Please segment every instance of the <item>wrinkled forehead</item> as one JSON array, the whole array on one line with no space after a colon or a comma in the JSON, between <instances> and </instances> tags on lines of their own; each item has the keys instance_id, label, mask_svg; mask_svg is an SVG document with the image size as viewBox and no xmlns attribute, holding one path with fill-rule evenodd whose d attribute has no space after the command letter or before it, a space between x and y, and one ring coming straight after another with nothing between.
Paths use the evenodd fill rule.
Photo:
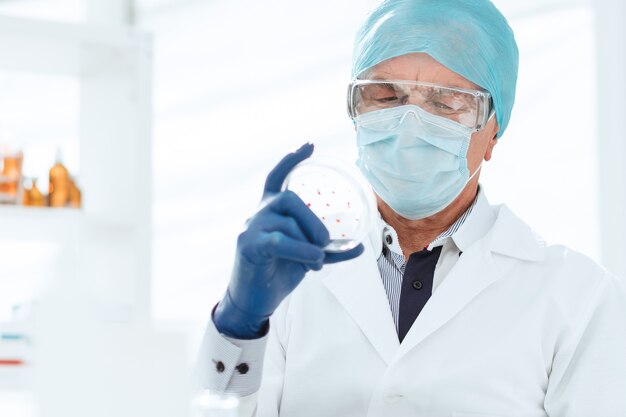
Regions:
<instances>
[{"instance_id":1,"label":"wrinkled forehead","mask_svg":"<svg viewBox=\"0 0 626 417\"><path fill-rule=\"evenodd\" d=\"M385 60L362 72L358 77L360 79L383 80L401 80L427 82L443 86L450 87L479 90L483 88L443 65L426 53L411 53Z\"/></svg>"}]
</instances>

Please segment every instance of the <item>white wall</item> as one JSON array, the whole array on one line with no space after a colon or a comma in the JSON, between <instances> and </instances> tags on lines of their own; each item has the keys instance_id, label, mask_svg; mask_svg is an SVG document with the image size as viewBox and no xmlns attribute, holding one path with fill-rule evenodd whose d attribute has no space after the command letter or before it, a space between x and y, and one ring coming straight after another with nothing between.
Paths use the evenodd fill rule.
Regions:
<instances>
[{"instance_id":1,"label":"white wall","mask_svg":"<svg viewBox=\"0 0 626 417\"><path fill-rule=\"evenodd\" d=\"M596 45L598 92L598 106L596 110L598 117L598 154L601 215L600 229L602 233L602 257L607 266L626 279L626 259L624 255L626 246L626 166L623 159L626 154L626 104L624 97L626 90L626 27L623 20L626 15L626 3L622 0L595 0Z\"/></svg>"}]
</instances>

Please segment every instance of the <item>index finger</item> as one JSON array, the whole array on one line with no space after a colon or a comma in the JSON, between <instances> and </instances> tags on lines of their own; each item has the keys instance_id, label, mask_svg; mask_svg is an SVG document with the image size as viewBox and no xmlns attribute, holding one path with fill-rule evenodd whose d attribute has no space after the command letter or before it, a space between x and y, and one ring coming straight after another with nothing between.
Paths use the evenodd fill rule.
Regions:
<instances>
[{"instance_id":1,"label":"index finger","mask_svg":"<svg viewBox=\"0 0 626 417\"><path fill-rule=\"evenodd\" d=\"M263 196L265 197L268 193L277 193L281 191L282 185L291 170L298 164L312 155L314 149L314 145L310 143L307 143L294 152L287 154L274 168L268 175L266 179Z\"/></svg>"}]
</instances>

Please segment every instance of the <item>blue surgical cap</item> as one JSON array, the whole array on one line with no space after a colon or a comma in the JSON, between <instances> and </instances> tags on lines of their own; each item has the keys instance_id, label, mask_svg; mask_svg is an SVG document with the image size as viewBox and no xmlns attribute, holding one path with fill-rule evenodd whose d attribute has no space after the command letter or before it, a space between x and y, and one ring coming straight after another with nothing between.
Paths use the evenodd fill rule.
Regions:
<instances>
[{"instance_id":1,"label":"blue surgical cap","mask_svg":"<svg viewBox=\"0 0 626 417\"><path fill-rule=\"evenodd\" d=\"M490 0L386 0L370 14L357 34L354 49L352 75L354 79L364 71L385 60L409 53L426 53L448 68L491 93L499 127L498 138L502 135L508 125L514 103L518 70L518 50L513 32L505 18Z\"/></svg>"}]
</instances>

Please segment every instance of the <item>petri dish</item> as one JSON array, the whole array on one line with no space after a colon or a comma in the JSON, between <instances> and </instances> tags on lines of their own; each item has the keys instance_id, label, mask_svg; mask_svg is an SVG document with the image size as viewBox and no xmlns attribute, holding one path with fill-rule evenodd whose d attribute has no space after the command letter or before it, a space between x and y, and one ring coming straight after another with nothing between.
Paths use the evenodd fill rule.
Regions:
<instances>
[{"instance_id":1,"label":"petri dish","mask_svg":"<svg viewBox=\"0 0 626 417\"><path fill-rule=\"evenodd\" d=\"M285 180L282 189L291 191L298 195L303 201L323 223L329 231L331 242L323 249L327 252L343 252L354 248L365 239L373 224L377 210L375 198L370 185L355 166L338 159L323 157L312 157L295 166Z\"/></svg>"}]
</instances>

